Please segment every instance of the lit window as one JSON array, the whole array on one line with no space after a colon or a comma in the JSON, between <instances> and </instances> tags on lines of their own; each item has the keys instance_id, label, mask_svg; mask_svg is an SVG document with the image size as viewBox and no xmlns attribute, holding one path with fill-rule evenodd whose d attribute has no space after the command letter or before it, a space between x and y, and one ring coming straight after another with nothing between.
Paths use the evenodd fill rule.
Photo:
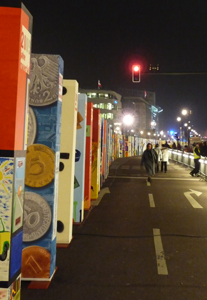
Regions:
<instances>
[{"instance_id":1,"label":"lit window","mask_svg":"<svg viewBox=\"0 0 207 300\"><path fill-rule=\"evenodd\" d=\"M105 94L99 93L99 98L105 98Z\"/></svg>"},{"instance_id":2,"label":"lit window","mask_svg":"<svg viewBox=\"0 0 207 300\"><path fill-rule=\"evenodd\" d=\"M112 110L112 104L111 103L107 103L106 108L106 109L111 110Z\"/></svg>"},{"instance_id":3,"label":"lit window","mask_svg":"<svg viewBox=\"0 0 207 300\"><path fill-rule=\"evenodd\" d=\"M104 103L100 103L99 106L100 109L104 109L105 107Z\"/></svg>"},{"instance_id":4,"label":"lit window","mask_svg":"<svg viewBox=\"0 0 207 300\"><path fill-rule=\"evenodd\" d=\"M113 119L113 114L111 113L107 113L107 119Z\"/></svg>"},{"instance_id":5,"label":"lit window","mask_svg":"<svg viewBox=\"0 0 207 300\"><path fill-rule=\"evenodd\" d=\"M98 95L96 93L91 93L91 98L94 98Z\"/></svg>"}]
</instances>

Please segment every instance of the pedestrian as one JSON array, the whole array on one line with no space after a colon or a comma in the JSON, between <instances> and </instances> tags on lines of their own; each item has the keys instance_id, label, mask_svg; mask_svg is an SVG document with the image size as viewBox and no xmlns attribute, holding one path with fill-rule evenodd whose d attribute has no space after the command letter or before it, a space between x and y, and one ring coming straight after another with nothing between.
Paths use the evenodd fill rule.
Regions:
<instances>
[{"instance_id":1,"label":"pedestrian","mask_svg":"<svg viewBox=\"0 0 207 300\"><path fill-rule=\"evenodd\" d=\"M159 166L160 162L162 159L162 153L161 148L158 143L157 145L156 143L154 151L155 149L156 152L158 157L156 166L155 170L157 174L159 171Z\"/></svg>"},{"instance_id":2,"label":"pedestrian","mask_svg":"<svg viewBox=\"0 0 207 300\"><path fill-rule=\"evenodd\" d=\"M194 156L194 163L195 167L194 168L190 173L191 176L198 176L198 175L200 168L200 161L199 161L201 156L199 147L199 143L195 143L197 144L194 144L193 152Z\"/></svg>"},{"instance_id":3,"label":"pedestrian","mask_svg":"<svg viewBox=\"0 0 207 300\"><path fill-rule=\"evenodd\" d=\"M207 157L207 144L205 140L203 143L203 152L201 154L202 156Z\"/></svg>"},{"instance_id":4,"label":"pedestrian","mask_svg":"<svg viewBox=\"0 0 207 300\"><path fill-rule=\"evenodd\" d=\"M166 141L164 145L164 147L169 148L171 148L167 141Z\"/></svg>"},{"instance_id":5,"label":"pedestrian","mask_svg":"<svg viewBox=\"0 0 207 300\"><path fill-rule=\"evenodd\" d=\"M179 142L177 144L177 149L180 150L181 150L181 146Z\"/></svg>"},{"instance_id":6,"label":"pedestrian","mask_svg":"<svg viewBox=\"0 0 207 300\"><path fill-rule=\"evenodd\" d=\"M174 142L172 146L172 149L177 149L176 143Z\"/></svg>"},{"instance_id":7,"label":"pedestrian","mask_svg":"<svg viewBox=\"0 0 207 300\"><path fill-rule=\"evenodd\" d=\"M166 146L164 144L162 150L162 155L161 168L161 172L163 172L163 167L166 174L167 171L167 166L169 158L168 157L168 148L164 147Z\"/></svg>"},{"instance_id":8,"label":"pedestrian","mask_svg":"<svg viewBox=\"0 0 207 300\"><path fill-rule=\"evenodd\" d=\"M151 176L154 176L155 172L155 167L158 160L158 158L157 154L153 148L151 143L148 143L147 146L146 150L143 153L141 161L141 166L143 166L144 164L147 173L148 175L148 182L151 182Z\"/></svg>"}]
</instances>

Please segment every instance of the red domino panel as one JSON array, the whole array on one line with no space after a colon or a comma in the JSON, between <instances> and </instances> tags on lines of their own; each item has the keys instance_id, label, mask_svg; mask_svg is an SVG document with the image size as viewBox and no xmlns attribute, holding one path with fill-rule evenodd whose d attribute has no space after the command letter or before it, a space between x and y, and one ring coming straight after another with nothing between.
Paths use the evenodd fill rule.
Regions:
<instances>
[{"instance_id":1,"label":"red domino panel","mask_svg":"<svg viewBox=\"0 0 207 300\"><path fill-rule=\"evenodd\" d=\"M0 150L23 150L24 146L25 114L26 87L28 74L20 67L21 51L22 41L21 43L22 33L22 25L29 31L29 17L21 8L5 7L0 7L0 34L1 38L0 57L0 82L1 104L0 116L1 124L1 137Z\"/></svg>"}]
</instances>

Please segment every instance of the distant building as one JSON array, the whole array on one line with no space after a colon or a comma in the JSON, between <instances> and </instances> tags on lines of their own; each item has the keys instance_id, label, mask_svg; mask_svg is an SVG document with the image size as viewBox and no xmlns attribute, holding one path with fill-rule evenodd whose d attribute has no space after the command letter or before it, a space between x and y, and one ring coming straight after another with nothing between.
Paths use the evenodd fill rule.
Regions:
<instances>
[{"instance_id":1,"label":"distant building","mask_svg":"<svg viewBox=\"0 0 207 300\"><path fill-rule=\"evenodd\" d=\"M86 94L88 98L88 102L92 102L94 108L99 108L102 116L103 118L108 120L110 122L108 123L113 123L113 119L114 119L117 112L119 110L122 108L121 97L121 95L116 92L111 90L97 89L79 89L80 94L81 93L85 93Z\"/></svg>"},{"instance_id":2,"label":"distant building","mask_svg":"<svg viewBox=\"0 0 207 300\"><path fill-rule=\"evenodd\" d=\"M157 132L159 129L159 113L163 111L162 108L156 105L156 101L155 92L141 91L129 89L119 89L118 91L122 96L122 108L125 109L129 108L134 110L136 113L138 117L137 123L137 127L141 130L153 130Z\"/></svg>"}]
</instances>

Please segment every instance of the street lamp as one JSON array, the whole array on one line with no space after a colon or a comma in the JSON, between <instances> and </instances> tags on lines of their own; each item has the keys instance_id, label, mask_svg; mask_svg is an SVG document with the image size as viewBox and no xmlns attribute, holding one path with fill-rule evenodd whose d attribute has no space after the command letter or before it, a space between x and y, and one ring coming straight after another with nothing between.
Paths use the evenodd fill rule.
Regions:
<instances>
[{"instance_id":1,"label":"street lamp","mask_svg":"<svg viewBox=\"0 0 207 300\"><path fill-rule=\"evenodd\" d=\"M186 116L188 113L189 112L185 109L184 109L181 111L182 115Z\"/></svg>"},{"instance_id":2,"label":"street lamp","mask_svg":"<svg viewBox=\"0 0 207 300\"><path fill-rule=\"evenodd\" d=\"M133 124L134 120L134 117L132 115L128 114L123 117L123 122L125 125L129 125L129 126Z\"/></svg>"}]
</instances>

